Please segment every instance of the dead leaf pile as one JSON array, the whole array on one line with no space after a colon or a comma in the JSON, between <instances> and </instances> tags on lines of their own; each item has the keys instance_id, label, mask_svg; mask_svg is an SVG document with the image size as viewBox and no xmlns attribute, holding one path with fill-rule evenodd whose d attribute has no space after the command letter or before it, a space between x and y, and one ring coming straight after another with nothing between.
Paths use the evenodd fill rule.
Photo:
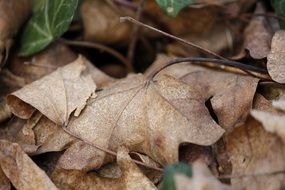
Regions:
<instances>
[{"instance_id":1,"label":"dead leaf pile","mask_svg":"<svg viewBox=\"0 0 285 190\"><path fill-rule=\"evenodd\" d=\"M81 2L74 19L67 32L44 50L30 57L22 57L18 55L19 48L18 37L21 37L22 29L31 12L32 1L27 0L13 1L0 1L0 62L6 62L0 72L0 189L32 189L122 189L133 190L142 189L151 190L160 189L165 190L164 181L168 178L162 170L168 165L178 162L185 162L191 166L192 176L174 172L173 179L176 190L192 189L197 190L225 190L240 189L251 190L260 189L277 190L285 188L285 89L284 60L285 33L278 24L278 19L282 23L282 16L273 15L271 5L262 1L228 0L197 0L180 12L176 18L169 17L158 5L157 1L85 0ZM144 27L120 21L120 16L131 16L145 23L194 43L197 48L190 46L186 47L178 41L163 37L161 32L157 33ZM204 61L196 61L171 64L180 57L203 57ZM98 68L108 68L113 75L125 77L117 78L106 74ZM129 68L134 68L134 72L124 76ZM38 6L44 6L51 1L44 1ZM13 39L16 39L13 47L8 55ZM220 59L209 59L208 56L216 56Z\"/></svg>"}]
</instances>

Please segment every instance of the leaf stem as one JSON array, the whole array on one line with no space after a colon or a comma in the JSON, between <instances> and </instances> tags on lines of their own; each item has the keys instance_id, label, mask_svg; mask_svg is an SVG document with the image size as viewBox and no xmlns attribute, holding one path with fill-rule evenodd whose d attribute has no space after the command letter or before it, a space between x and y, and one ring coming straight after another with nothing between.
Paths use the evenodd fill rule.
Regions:
<instances>
[{"instance_id":1,"label":"leaf stem","mask_svg":"<svg viewBox=\"0 0 285 190\"><path fill-rule=\"evenodd\" d=\"M81 141L82 141L87 144L104 152L116 157L117 155L117 153L108 149L101 147L97 145L95 145L92 143L84 140L80 137L70 131L64 126L60 127L68 134L73 137ZM163 172L163 169L162 168L158 168L158 167L148 165L140 161L133 159L132 159L134 163L136 163L137 164L145 167L148 168L161 172Z\"/></svg>"},{"instance_id":2,"label":"leaf stem","mask_svg":"<svg viewBox=\"0 0 285 190\"><path fill-rule=\"evenodd\" d=\"M259 72L257 73L267 74L267 73L266 69L261 68L250 65L248 65L238 62L229 60L225 60L210 58L192 57L188 57L186 58L176 58L157 68L147 76L147 79L152 80L159 72L167 67L178 63L189 62L195 63L195 64L203 62L210 62L215 63L221 65L233 67L238 68L242 70L248 71Z\"/></svg>"},{"instance_id":3,"label":"leaf stem","mask_svg":"<svg viewBox=\"0 0 285 190\"><path fill-rule=\"evenodd\" d=\"M130 64L128 60L121 54L117 51L109 47L98 43L83 41L74 41L68 40L61 38L60 41L62 41L64 44L72 46L78 46L92 48L100 50L108 53L116 58L120 61L128 68L130 67Z\"/></svg>"},{"instance_id":4,"label":"leaf stem","mask_svg":"<svg viewBox=\"0 0 285 190\"><path fill-rule=\"evenodd\" d=\"M207 54L215 57L221 59L226 60L228 59L210 50L204 48L192 42L190 42L184 39L180 38L168 33L158 29L146 24L139 21L131 17L127 16L125 17L120 17L120 20L123 21L128 21L133 23L144 27L162 34L173 39L178 41L184 44L188 45L197 49Z\"/></svg>"}]
</instances>

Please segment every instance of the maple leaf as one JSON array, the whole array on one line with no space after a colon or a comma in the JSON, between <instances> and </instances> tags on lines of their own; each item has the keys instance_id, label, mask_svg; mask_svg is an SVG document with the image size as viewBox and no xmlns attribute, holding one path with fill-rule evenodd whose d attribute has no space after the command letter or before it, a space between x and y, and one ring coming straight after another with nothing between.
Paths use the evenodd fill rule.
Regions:
<instances>
[{"instance_id":1,"label":"maple leaf","mask_svg":"<svg viewBox=\"0 0 285 190\"><path fill-rule=\"evenodd\" d=\"M67 128L71 132L82 139L82 140L103 148L108 148L115 151L119 145L125 145L132 151L144 153L161 164L171 163L178 160L178 148L179 144L187 142L202 145L211 145L220 138L224 131L223 129L219 127L211 117L205 105L205 99L192 87L172 77L163 75L153 80L147 80L142 74L128 76L128 78L117 81L108 88L101 91L95 99L91 99L79 118L72 118ZM63 168L70 169L84 169L86 170L99 167L104 161L105 153L89 145L79 142L71 146L60 159L59 162Z\"/></svg>"},{"instance_id":2,"label":"maple leaf","mask_svg":"<svg viewBox=\"0 0 285 190\"><path fill-rule=\"evenodd\" d=\"M173 65L173 66L167 68L160 73L168 74L183 81L200 93L201 97L205 100L210 100L213 110L218 118L218 122L221 126L227 130L230 130L234 127L242 124L245 120L248 115L251 108L253 99L259 79L248 76L234 74L221 71L214 70L192 65L186 63L186 64Z\"/></svg>"}]
</instances>

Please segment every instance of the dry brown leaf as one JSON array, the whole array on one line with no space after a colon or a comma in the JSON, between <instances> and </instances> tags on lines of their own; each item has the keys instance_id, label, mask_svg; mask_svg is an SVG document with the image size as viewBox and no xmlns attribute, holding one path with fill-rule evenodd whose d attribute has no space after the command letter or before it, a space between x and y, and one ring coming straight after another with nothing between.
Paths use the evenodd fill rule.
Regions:
<instances>
[{"instance_id":1,"label":"dry brown leaf","mask_svg":"<svg viewBox=\"0 0 285 190\"><path fill-rule=\"evenodd\" d=\"M7 59L8 54L10 49L12 45L13 38L16 34L17 32L24 23L30 14L31 12L31 1L29 0L0 0L0 64Z\"/></svg>"},{"instance_id":2,"label":"dry brown leaf","mask_svg":"<svg viewBox=\"0 0 285 190\"><path fill-rule=\"evenodd\" d=\"M281 98L278 100L276 100L272 101L272 103L273 107L280 110L285 111L285 100L283 96L282 98Z\"/></svg>"},{"instance_id":3,"label":"dry brown leaf","mask_svg":"<svg viewBox=\"0 0 285 190\"><path fill-rule=\"evenodd\" d=\"M188 8L181 11L178 16L174 18L168 16L158 5L155 1L151 0L145 0L144 9L146 13L152 17L149 18L155 18L157 23L166 27L168 32L177 36L178 35L188 34L191 35L202 35L207 33L214 25L218 16L219 7L211 6L199 8Z\"/></svg>"},{"instance_id":4,"label":"dry brown leaf","mask_svg":"<svg viewBox=\"0 0 285 190\"><path fill-rule=\"evenodd\" d=\"M6 95L24 86L25 85L25 81L24 79L20 77L15 75L8 70L6 69L2 69L4 70L0 71L0 90L1 88L0 95L0 123L8 119L12 115L11 111L6 102Z\"/></svg>"},{"instance_id":5,"label":"dry brown leaf","mask_svg":"<svg viewBox=\"0 0 285 190\"><path fill-rule=\"evenodd\" d=\"M245 120L252 106L252 103L256 88L259 80L256 78L219 71L204 68L198 66L194 66L189 63L185 64L181 64L172 66L165 69L162 73L166 73L179 79L186 83L197 91L204 100L210 100L213 110L218 118L218 122L221 126L227 130L231 130L235 126L241 125Z\"/></svg>"},{"instance_id":6,"label":"dry brown leaf","mask_svg":"<svg viewBox=\"0 0 285 190\"><path fill-rule=\"evenodd\" d=\"M231 48L233 42L229 41L228 35L226 35L230 32L229 29L224 25L220 24L218 25L214 25L207 33L203 34L200 33L195 35L187 33L185 35L181 36L182 38L192 42L206 49L208 49L214 52L220 52L225 49L229 47ZM185 45L178 42L175 42L168 45L167 46L167 54L176 56L183 57L195 56L200 55L200 51L191 47L185 47Z\"/></svg>"},{"instance_id":7,"label":"dry brown leaf","mask_svg":"<svg viewBox=\"0 0 285 190\"><path fill-rule=\"evenodd\" d=\"M285 126L284 128L285 122L285 115L279 116L281 115L275 115L271 113L262 111L254 110L252 110L251 113L252 116L257 120L262 123L262 125L267 132L274 133L278 135L283 141L285 144Z\"/></svg>"},{"instance_id":8,"label":"dry brown leaf","mask_svg":"<svg viewBox=\"0 0 285 190\"><path fill-rule=\"evenodd\" d=\"M9 180L5 175L1 168L0 169L0 189L3 190L9 190L11 189L11 185Z\"/></svg>"},{"instance_id":9,"label":"dry brown leaf","mask_svg":"<svg viewBox=\"0 0 285 190\"><path fill-rule=\"evenodd\" d=\"M36 190L40 189L45 190L52 190L57 188L44 172L22 151L20 146L17 144L2 140L0 142L0 164L2 169L4 173L9 179L13 185L16 189L25 190Z\"/></svg>"},{"instance_id":10,"label":"dry brown leaf","mask_svg":"<svg viewBox=\"0 0 285 190\"><path fill-rule=\"evenodd\" d=\"M110 6L106 1L96 0L88 0L83 2L81 6L81 13L83 22L84 30L84 38L89 41L94 41L106 43L115 43L124 41L129 39L129 36L132 31L132 26L127 23L121 23L119 19L121 15L120 14L121 10L125 15L134 15L134 12L127 8L121 7L117 10Z\"/></svg>"},{"instance_id":11,"label":"dry brown leaf","mask_svg":"<svg viewBox=\"0 0 285 190\"><path fill-rule=\"evenodd\" d=\"M271 48L271 50L267 58L267 67L269 74L272 78L274 80L277 82L281 83L285 83L285 61L284 63L285 57L285 52L284 48L285 44L285 31L280 30L275 33L272 39Z\"/></svg>"},{"instance_id":12,"label":"dry brown leaf","mask_svg":"<svg viewBox=\"0 0 285 190\"><path fill-rule=\"evenodd\" d=\"M192 166L193 173L193 177L192 178L188 178L188 177L181 174L175 174L174 178L175 180L176 190L184 190L188 189L195 190L206 190L204 189L211 190L233 190L233 188L227 185L223 184L217 179L212 175L210 171L204 163L200 162L195 162Z\"/></svg>"},{"instance_id":13,"label":"dry brown leaf","mask_svg":"<svg viewBox=\"0 0 285 190\"><path fill-rule=\"evenodd\" d=\"M100 189L105 190L103 189L126 190L135 190L139 189L150 190L155 190L156 188L154 184L145 177L139 169L133 162L128 153L127 149L123 148L119 148L117 155L117 162L122 172L121 178L108 178L99 176L93 173L86 173L81 171L75 170L66 170L59 168L56 169L53 174L53 179L56 185L61 189Z\"/></svg>"},{"instance_id":14,"label":"dry brown leaf","mask_svg":"<svg viewBox=\"0 0 285 190\"><path fill-rule=\"evenodd\" d=\"M261 59L267 57L267 56L270 51L270 45L272 36L272 32L270 31L270 27L265 17L253 17L253 18L250 23L247 27L245 31L245 40L244 44L245 48L250 51L249 52L250 56L254 58L255 59ZM255 14L264 14L265 12L264 7L259 2L256 7Z\"/></svg>"},{"instance_id":15,"label":"dry brown leaf","mask_svg":"<svg viewBox=\"0 0 285 190\"><path fill-rule=\"evenodd\" d=\"M67 47L61 43L55 42L39 53L29 58L19 57L15 55L12 55L8 66L10 71L15 75L20 76L24 78L26 85L54 71L59 67L62 67L71 62L77 59L77 55L74 53Z\"/></svg>"},{"instance_id":16,"label":"dry brown leaf","mask_svg":"<svg viewBox=\"0 0 285 190\"><path fill-rule=\"evenodd\" d=\"M116 150L118 146L125 145L132 151L144 153L160 164L172 163L178 160L178 147L180 143L185 142L202 145L211 145L220 138L224 131L211 117L205 105L205 99L196 90L193 86L189 86L169 76L162 75L153 81L146 80L142 74L132 75L127 78L114 83L108 88L98 93L98 95L95 99L91 99L79 118L72 118L67 129L85 141L101 147ZM100 167L106 154L87 144L83 144L79 142L70 147L61 158L59 162L64 169L82 169L87 170Z\"/></svg>"},{"instance_id":17,"label":"dry brown leaf","mask_svg":"<svg viewBox=\"0 0 285 190\"><path fill-rule=\"evenodd\" d=\"M71 113L75 111L74 115L78 116L81 111L84 107L88 98L95 92L96 86L90 75L87 73L84 59L80 56L78 59L64 67L58 69L49 75L46 76L39 80L32 83L13 93L7 97L7 101L13 113L19 117L26 119L30 118L35 109L39 110L44 115L57 124L62 125L66 124Z\"/></svg>"},{"instance_id":18,"label":"dry brown leaf","mask_svg":"<svg viewBox=\"0 0 285 190\"><path fill-rule=\"evenodd\" d=\"M285 175L283 174L274 175L269 173L277 171L284 170L285 166L284 160L285 158L284 145L280 139L276 135L266 132L260 123L250 117L243 126L236 129L230 134L227 136L228 142L228 152L232 166L232 176L243 176L245 177L232 178L231 181L234 187L248 190L263 189L274 190L283 189L285 186L284 179L285 181ZM259 96L255 104L257 109L267 110L269 104L267 100Z\"/></svg>"},{"instance_id":19,"label":"dry brown leaf","mask_svg":"<svg viewBox=\"0 0 285 190\"><path fill-rule=\"evenodd\" d=\"M282 140L285 144L285 130L284 126L285 122L285 114L282 112L277 111L279 110L274 109L274 107L278 109L283 108L284 100L277 100L272 102L267 101L266 109L262 109L264 106L262 108L258 108L254 109L251 111L251 115L258 121L260 122L266 131L270 133L274 133L278 135Z\"/></svg>"}]
</instances>

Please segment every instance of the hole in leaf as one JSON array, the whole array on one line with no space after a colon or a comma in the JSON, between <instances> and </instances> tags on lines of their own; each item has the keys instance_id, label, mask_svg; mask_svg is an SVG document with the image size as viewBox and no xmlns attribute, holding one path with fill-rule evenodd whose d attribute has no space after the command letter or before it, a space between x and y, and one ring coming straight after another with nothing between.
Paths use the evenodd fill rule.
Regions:
<instances>
[{"instance_id":1,"label":"hole in leaf","mask_svg":"<svg viewBox=\"0 0 285 190\"><path fill-rule=\"evenodd\" d=\"M211 103L211 98L213 97L210 97L205 103L205 105L207 108L211 116L218 125L219 123L218 118L214 111Z\"/></svg>"}]
</instances>

